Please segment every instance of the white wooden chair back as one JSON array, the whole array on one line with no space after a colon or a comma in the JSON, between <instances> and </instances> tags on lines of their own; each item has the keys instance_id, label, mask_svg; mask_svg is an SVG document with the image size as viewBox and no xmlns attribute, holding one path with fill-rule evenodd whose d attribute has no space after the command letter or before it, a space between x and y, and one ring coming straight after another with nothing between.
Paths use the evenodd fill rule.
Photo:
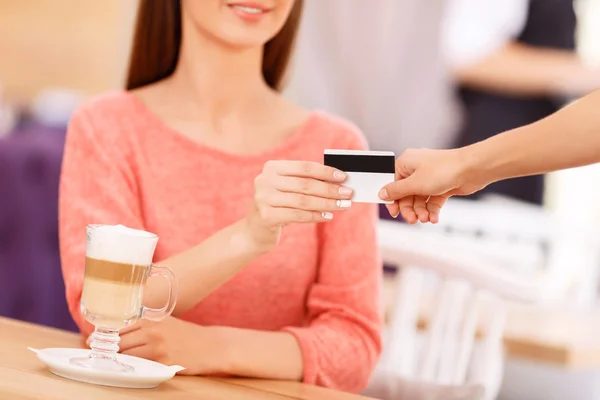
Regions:
<instances>
[{"instance_id":1,"label":"white wooden chair back","mask_svg":"<svg viewBox=\"0 0 600 400\"><path fill-rule=\"evenodd\" d=\"M600 231L595 227L588 224L585 215L568 219L560 218L551 212L540 207L497 196L490 196L482 201L471 201L458 198L451 198L443 209L440 223L426 227L431 232L442 232L466 243L476 244L477 251L507 268L532 279L544 278L547 285L553 285L554 302L567 303L581 307L590 307L597 303L600 266Z\"/></svg>"},{"instance_id":2,"label":"white wooden chair back","mask_svg":"<svg viewBox=\"0 0 600 400\"><path fill-rule=\"evenodd\" d=\"M442 231L430 231L391 221L379 221L379 243L384 262L402 267L395 281L393 309L385 339L384 353L378 371L387 375L391 372L402 378L448 385L481 384L486 390L486 399L493 399L498 391L502 374L502 336L505 318L505 299L533 302L544 295L544 287L534 284L492 261L471 242L450 236ZM424 308L429 311L424 335L420 333L419 322ZM430 307L424 307L424 298Z\"/></svg>"}]
</instances>

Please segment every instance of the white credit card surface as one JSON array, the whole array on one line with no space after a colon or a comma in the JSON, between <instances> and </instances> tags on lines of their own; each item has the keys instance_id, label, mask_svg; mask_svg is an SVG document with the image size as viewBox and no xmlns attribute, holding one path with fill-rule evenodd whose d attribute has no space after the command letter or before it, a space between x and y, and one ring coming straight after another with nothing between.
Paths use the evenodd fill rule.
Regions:
<instances>
[{"instance_id":1,"label":"white credit card surface","mask_svg":"<svg viewBox=\"0 0 600 400\"><path fill-rule=\"evenodd\" d=\"M364 203L370 203L389 204L393 202L384 201L379 198L379 193L382 188L395 180L395 152L380 151L344 150L328 149L324 151L324 164L346 172L349 178L342 185L352 188L354 192L352 199L353 202Z\"/></svg>"}]
</instances>

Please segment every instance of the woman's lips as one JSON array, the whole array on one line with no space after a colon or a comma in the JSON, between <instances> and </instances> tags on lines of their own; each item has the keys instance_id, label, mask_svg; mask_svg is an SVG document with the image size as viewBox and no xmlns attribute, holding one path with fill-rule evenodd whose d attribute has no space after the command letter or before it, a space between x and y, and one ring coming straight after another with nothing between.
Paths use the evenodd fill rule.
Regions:
<instances>
[{"instance_id":1,"label":"woman's lips","mask_svg":"<svg viewBox=\"0 0 600 400\"><path fill-rule=\"evenodd\" d=\"M271 11L271 10L260 4L256 3L244 2L234 3L228 4L228 7L239 17L247 21L252 22L256 22L260 20L265 14Z\"/></svg>"}]
</instances>

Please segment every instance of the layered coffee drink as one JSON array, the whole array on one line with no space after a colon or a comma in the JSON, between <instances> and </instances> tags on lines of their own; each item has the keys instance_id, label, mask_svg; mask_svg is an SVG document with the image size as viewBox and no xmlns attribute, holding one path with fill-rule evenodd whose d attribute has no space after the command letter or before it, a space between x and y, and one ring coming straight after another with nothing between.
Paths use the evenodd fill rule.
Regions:
<instances>
[{"instance_id":1,"label":"layered coffee drink","mask_svg":"<svg viewBox=\"0 0 600 400\"><path fill-rule=\"evenodd\" d=\"M81 302L81 310L86 319L96 326L111 329L119 329L140 318L142 311L143 289L152 265L152 257L156 243L156 236L150 233L118 225L114 226L103 226L95 229L88 234L88 238L84 281Z\"/></svg>"}]
</instances>

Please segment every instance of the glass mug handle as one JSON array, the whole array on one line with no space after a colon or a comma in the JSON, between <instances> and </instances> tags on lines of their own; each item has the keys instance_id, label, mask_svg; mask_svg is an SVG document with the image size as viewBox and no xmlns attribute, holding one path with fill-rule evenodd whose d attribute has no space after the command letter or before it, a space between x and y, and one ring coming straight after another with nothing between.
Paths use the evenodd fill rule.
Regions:
<instances>
[{"instance_id":1,"label":"glass mug handle","mask_svg":"<svg viewBox=\"0 0 600 400\"><path fill-rule=\"evenodd\" d=\"M169 292L167 302L162 308L155 309L144 306L142 306L142 318L151 321L160 321L168 317L174 309L177 301L178 289L177 278L169 267L152 264L149 277L159 276L167 279L169 283Z\"/></svg>"}]
</instances>

